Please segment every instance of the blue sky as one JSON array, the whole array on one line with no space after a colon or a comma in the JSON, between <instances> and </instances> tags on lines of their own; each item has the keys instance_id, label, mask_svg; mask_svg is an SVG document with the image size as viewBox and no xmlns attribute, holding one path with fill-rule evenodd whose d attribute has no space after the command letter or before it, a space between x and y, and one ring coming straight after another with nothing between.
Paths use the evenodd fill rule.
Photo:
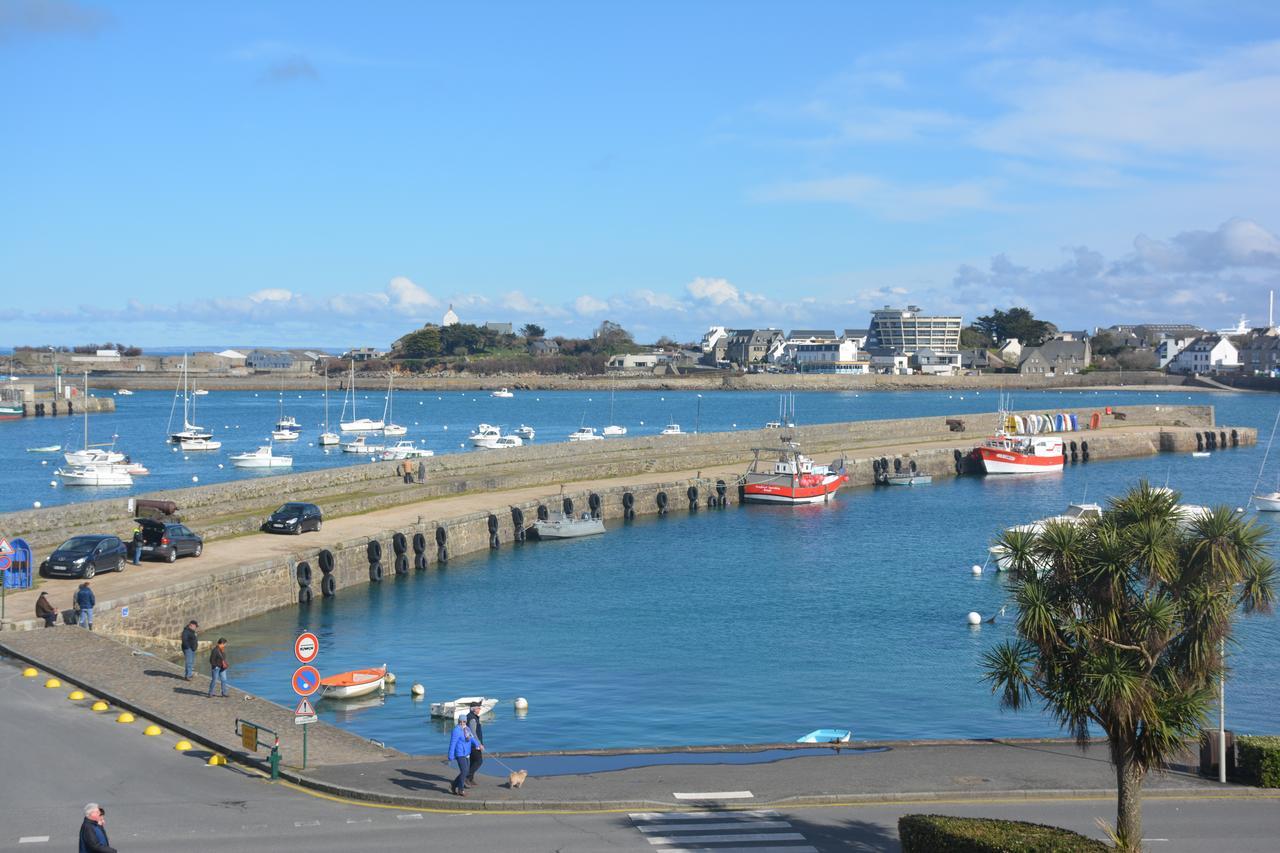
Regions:
<instances>
[{"instance_id":1,"label":"blue sky","mask_svg":"<svg viewBox=\"0 0 1280 853\"><path fill-rule=\"evenodd\" d=\"M1229 326L1242 314L1264 322L1268 292L1280 279L1280 5L1165 2L1137 6L940 4L788 3L205 3L0 0L0 80L7 131L1 135L0 275L7 344L114 340L150 346L242 342L333 346L382 345L453 306L465 321L541 322L553 333L582 334L608 318L644 337L696 338L707 326L864 327L870 307L908 303L968 317L1020 303L1065 328L1157 319Z\"/></svg>"}]
</instances>

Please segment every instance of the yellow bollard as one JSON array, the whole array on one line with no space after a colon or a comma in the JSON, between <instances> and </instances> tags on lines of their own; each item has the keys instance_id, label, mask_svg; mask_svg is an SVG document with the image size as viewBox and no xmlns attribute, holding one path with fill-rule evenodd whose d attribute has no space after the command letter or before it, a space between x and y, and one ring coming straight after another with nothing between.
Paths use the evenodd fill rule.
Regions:
<instances>
[{"instance_id":1,"label":"yellow bollard","mask_svg":"<svg viewBox=\"0 0 1280 853\"><path fill-rule=\"evenodd\" d=\"M215 753L208 758L207 764L212 766L221 765L225 765L227 761L226 757L220 754Z\"/></svg>"},{"instance_id":2,"label":"yellow bollard","mask_svg":"<svg viewBox=\"0 0 1280 853\"><path fill-rule=\"evenodd\" d=\"M85 694L82 691L76 690L68 694L68 699L72 701L78 701L82 700L86 698Z\"/></svg>"},{"instance_id":3,"label":"yellow bollard","mask_svg":"<svg viewBox=\"0 0 1280 853\"><path fill-rule=\"evenodd\" d=\"M49 678L44 685L47 688L53 689L61 687L62 685L61 681L56 678Z\"/></svg>"},{"instance_id":4,"label":"yellow bollard","mask_svg":"<svg viewBox=\"0 0 1280 853\"><path fill-rule=\"evenodd\" d=\"M22 672L23 677L32 678L38 676L38 671L33 667L26 667Z\"/></svg>"},{"instance_id":5,"label":"yellow bollard","mask_svg":"<svg viewBox=\"0 0 1280 853\"><path fill-rule=\"evenodd\" d=\"M127 724L135 721L135 716L131 713L126 711L119 714L115 721L118 723Z\"/></svg>"},{"instance_id":6,"label":"yellow bollard","mask_svg":"<svg viewBox=\"0 0 1280 853\"><path fill-rule=\"evenodd\" d=\"M163 730L157 724L152 724L145 727L143 734L146 736L157 736L162 734Z\"/></svg>"},{"instance_id":7,"label":"yellow bollard","mask_svg":"<svg viewBox=\"0 0 1280 853\"><path fill-rule=\"evenodd\" d=\"M181 740L175 744L174 749L180 751L188 751L193 749L192 745L189 741Z\"/></svg>"},{"instance_id":8,"label":"yellow bollard","mask_svg":"<svg viewBox=\"0 0 1280 853\"><path fill-rule=\"evenodd\" d=\"M109 705L105 702L101 700L97 700L91 707L91 711L100 712L105 711L109 709Z\"/></svg>"}]
</instances>

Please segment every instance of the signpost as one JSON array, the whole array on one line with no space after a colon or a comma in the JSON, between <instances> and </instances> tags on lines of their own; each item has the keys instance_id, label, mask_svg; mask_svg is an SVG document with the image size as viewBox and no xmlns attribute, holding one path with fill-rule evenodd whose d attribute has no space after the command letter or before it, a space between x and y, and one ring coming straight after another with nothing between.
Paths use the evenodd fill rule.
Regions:
<instances>
[{"instance_id":1,"label":"signpost","mask_svg":"<svg viewBox=\"0 0 1280 853\"><path fill-rule=\"evenodd\" d=\"M307 632L298 636L295 642L295 655L298 661L303 664L310 664L318 656L318 639L314 633Z\"/></svg>"},{"instance_id":2,"label":"signpost","mask_svg":"<svg viewBox=\"0 0 1280 853\"><path fill-rule=\"evenodd\" d=\"M308 696L318 691L320 676L315 666L305 665L297 668L293 674L292 683L293 690L300 696Z\"/></svg>"},{"instance_id":3,"label":"signpost","mask_svg":"<svg viewBox=\"0 0 1280 853\"><path fill-rule=\"evenodd\" d=\"M302 760L302 769L306 769L307 761L308 741L307 734L309 725L318 721L318 717L312 704L307 698L318 690L320 677L318 670L310 664L318 657L319 643L317 636L310 632L305 632L296 637L294 649L296 658L302 665L294 673L292 683L293 690L302 697L295 709L295 725L301 726L303 735Z\"/></svg>"}]
</instances>

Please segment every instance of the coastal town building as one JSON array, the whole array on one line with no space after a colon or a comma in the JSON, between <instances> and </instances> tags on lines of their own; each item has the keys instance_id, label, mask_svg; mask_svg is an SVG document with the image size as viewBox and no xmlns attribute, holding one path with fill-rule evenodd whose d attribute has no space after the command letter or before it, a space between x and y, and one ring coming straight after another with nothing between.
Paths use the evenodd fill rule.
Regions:
<instances>
[{"instance_id":1,"label":"coastal town building","mask_svg":"<svg viewBox=\"0 0 1280 853\"><path fill-rule=\"evenodd\" d=\"M246 356L245 365L249 370L257 372L291 370L294 365L294 358L290 353L261 349L254 349Z\"/></svg>"},{"instance_id":2,"label":"coastal town building","mask_svg":"<svg viewBox=\"0 0 1280 853\"><path fill-rule=\"evenodd\" d=\"M611 370L633 371L642 370L652 370L666 361L665 354L661 352L645 352L643 353L636 353L616 354L610 357L607 362L607 368Z\"/></svg>"},{"instance_id":3,"label":"coastal town building","mask_svg":"<svg viewBox=\"0 0 1280 853\"><path fill-rule=\"evenodd\" d=\"M514 334L514 328L512 323L508 322L485 322L483 328L501 335L510 335Z\"/></svg>"},{"instance_id":4,"label":"coastal town building","mask_svg":"<svg viewBox=\"0 0 1280 853\"><path fill-rule=\"evenodd\" d=\"M899 351L908 356L923 348L928 348L935 354L958 354L962 320L961 316L932 316L923 314L918 306L910 305L904 309L887 306L873 312L867 342L867 348L887 348Z\"/></svg>"},{"instance_id":5,"label":"coastal town building","mask_svg":"<svg viewBox=\"0 0 1280 853\"><path fill-rule=\"evenodd\" d=\"M1106 333L1111 337L1116 345L1131 348L1155 347L1161 341L1169 337L1194 339L1207 333L1205 329L1190 324L1178 323L1142 323L1138 324L1118 324L1096 330L1096 334Z\"/></svg>"},{"instance_id":6,"label":"coastal town building","mask_svg":"<svg viewBox=\"0 0 1280 853\"><path fill-rule=\"evenodd\" d=\"M1254 335L1239 349L1239 359L1242 372L1250 375L1274 377L1280 375L1280 335L1273 329L1269 329Z\"/></svg>"},{"instance_id":7,"label":"coastal town building","mask_svg":"<svg viewBox=\"0 0 1280 853\"><path fill-rule=\"evenodd\" d=\"M1028 347L1023 349L1017 372L1026 375L1038 375L1057 376L1078 374L1090 365L1092 354L1089 339L1078 341L1067 341L1055 338L1037 347Z\"/></svg>"},{"instance_id":8,"label":"coastal town building","mask_svg":"<svg viewBox=\"0 0 1280 853\"><path fill-rule=\"evenodd\" d=\"M542 338L533 341L528 344L529 353L535 357L547 357L558 356L560 353L560 344L554 340Z\"/></svg>"},{"instance_id":9,"label":"coastal town building","mask_svg":"<svg viewBox=\"0 0 1280 853\"><path fill-rule=\"evenodd\" d=\"M1182 374L1204 374L1236 371L1240 366L1238 350L1228 337L1214 334L1200 336L1181 351L1168 365L1168 372Z\"/></svg>"},{"instance_id":10,"label":"coastal town building","mask_svg":"<svg viewBox=\"0 0 1280 853\"><path fill-rule=\"evenodd\" d=\"M1002 343L996 351L999 357L1007 364L1016 364L1020 362L1023 349L1022 343L1016 338L1010 338Z\"/></svg>"},{"instance_id":11,"label":"coastal town building","mask_svg":"<svg viewBox=\"0 0 1280 853\"><path fill-rule=\"evenodd\" d=\"M725 358L730 362L741 365L759 364L764 361L777 342L785 338L781 330L771 328L767 329L743 329L730 331L725 350Z\"/></svg>"},{"instance_id":12,"label":"coastal town building","mask_svg":"<svg viewBox=\"0 0 1280 853\"><path fill-rule=\"evenodd\" d=\"M1195 341L1198 335L1184 336L1175 336L1164 337L1155 345L1154 352L1157 359L1157 364L1160 369L1164 369L1188 346Z\"/></svg>"},{"instance_id":13,"label":"coastal town building","mask_svg":"<svg viewBox=\"0 0 1280 853\"><path fill-rule=\"evenodd\" d=\"M342 355L342 358L358 362L368 361L384 357L386 353L374 347L358 347L350 350Z\"/></svg>"}]
</instances>

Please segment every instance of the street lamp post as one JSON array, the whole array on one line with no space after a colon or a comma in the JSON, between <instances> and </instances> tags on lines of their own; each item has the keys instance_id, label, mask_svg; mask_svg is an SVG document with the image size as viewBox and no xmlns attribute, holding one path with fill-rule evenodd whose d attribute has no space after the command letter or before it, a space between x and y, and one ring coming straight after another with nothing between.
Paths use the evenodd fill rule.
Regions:
<instances>
[{"instance_id":1,"label":"street lamp post","mask_svg":"<svg viewBox=\"0 0 1280 853\"><path fill-rule=\"evenodd\" d=\"M1220 640L1220 654L1222 661L1222 670L1219 681L1219 727L1218 738L1219 768L1218 781L1222 784L1227 783L1226 758L1225 710L1225 637Z\"/></svg>"},{"instance_id":2,"label":"street lamp post","mask_svg":"<svg viewBox=\"0 0 1280 853\"><path fill-rule=\"evenodd\" d=\"M697 407L695 421L695 428L694 432L696 435L699 431L700 425L700 413L702 396L699 392L697 395Z\"/></svg>"}]
</instances>

